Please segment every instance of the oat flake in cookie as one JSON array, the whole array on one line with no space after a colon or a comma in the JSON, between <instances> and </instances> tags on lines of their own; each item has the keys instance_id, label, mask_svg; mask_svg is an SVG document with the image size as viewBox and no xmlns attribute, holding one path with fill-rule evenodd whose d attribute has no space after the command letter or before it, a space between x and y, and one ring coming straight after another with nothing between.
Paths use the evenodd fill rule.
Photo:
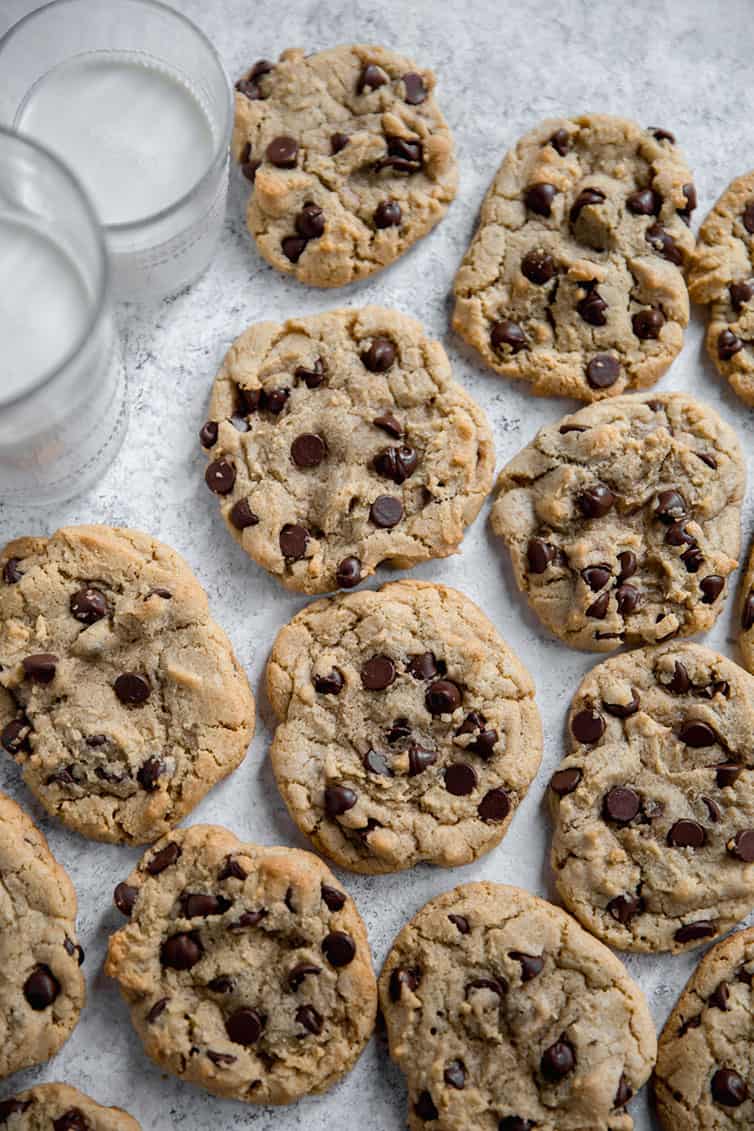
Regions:
<instances>
[{"instance_id":1,"label":"oat flake in cookie","mask_svg":"<svg viewBox=\"0 0 754 1131\"><path fill-rule=\"evenodd\" d=\"M711 408L678 393L652 397L625 397L585 408L545 428L501 472L491 518L493 529L510 548L517 583L544 624L561 640L575 648L608 652L623 644L655 643L709 629L723 607L729 574L736 568L740 541L740 511L746 470L736 436Z\"/></svg>"},{"instance_id":2,"label":"oat flake in cookie","mask_svg":"<svg viewBox=\"0 0 754 1131\"><path fill-rule=\"evenodd\" d=\"M259 59L236 84L233 154L252 187L246 221L263 257L280 271L294 274L299 281L323 287L339 286L369 275L392 262L441 220L455 195L458 177L451 134L434 98L435 75L398 54L377 46L342 46L307 56L301 49L286 50L276 64Z\"/></svg>"},{"instance_id":3,"label":"oat flake in cookie","mask_svg":"<svg viewBox=\"0 0 754 1131\"><path fill-rule=\"evenodd\" d=\"M129 879L115 889L115 903L131 921L111 937L106 972L118 980L147 1054L163 1068L220 1096L255 1103L286 1104L308 1093L325 1091L352 1067L371 1035L376 1015L376 986L365 927L353 902L326 866L314 855L294 849L244 844L222 827L198 825L176 831L149 850Z\"/></svg>"},{"instance_id":4,"label":"oat flake in cookie","mask_svg":"<svg viewBox=\"0 0 754 1131\"><path fill-rule=\"evenodd\" d=\"M735 179L723 193L701 226L698 242L689 273L689 293L693 301L710 306L706 342L709 355L721 375L727 378L736 393L749 405L754 405L754 232L754 171Z\"/></svg>"},{"instance_id":5,"label":"oat flake in cookie","mask_svg":"<svg viewBox=\"0 0 754 1131\"><path fill-rule=\"evenodd\" d=\"M687 984L660 1037L654 1087L658 1116L665 1131L741 1131L754 1125L754 1074L752 1070L752 987L754 983L754 927L731 935L708 951Z\"/></svg>"},{"instance_id":6,"label":"oat flake in cookie","mask_svg":"<svg viewBox=\"0 0 754 1131\"><path fill-rule=\"evenodd\" d=\"M282 325L269 322L253 325L232 344L215 382L207 420L199 435L210 461L205 477L208 488L217 495L227 526L244 550L287 588L310 593L353 588L383 563L402 568L454 553L490 488L495 465L491 430L481 409L452 378L449 361L440 343L428 339L418 322L394 311L372 306L290 320Z\"/></svg>"},{"instance_id":7,"label":"oat flake in cookie","mask_svg":"<svg viewBox=\"0 0 754 1131\"><path fill-rule=\"evenodd\" d=\"M295 822L321 852L345 868L368 873L392 872L426 861L450 867L468 863L499 843L538 769L542 747L541 727L530 676L478 607L456 590L423 582L399 581L381 588L319 601L300 611L275 639L267 671L268 696L279 721L270 754L278 785Z\"/></svg>"},{"instance_id":8,"label":"oat flake in cookie","mask_svg":"<svg viewBox=\"0 0 754 1131\"><path fill-rule=\"evenodd\" d=\"M648 1078L656 1055L655 1032L645 999L619 960L560 909L517 888L481 881L460 886L426 904L397 937L380 976L380 1003L386 1022L391 1057L407 1075L409 1094L408 1126L413 1131L468 1131L631 1131L634 1123L625 1106Z\"/></svg>"},{"instance_id":9,"label":"oat flake in cookie","mask_svg":"<svg viewBox=\"0 0 754 1131\"><path fill-rule=\"evenodd\" d=\"M85 988L80 966L84 956L76 936L76 894L68 876L49 851L45 837L15 802L0 792L0 950L3 974L0 989L0 1016L3 1038L0 1059L0 1076L5 1077L21 1069L46 1061L60 1049L78 1022L85 998Z\"/></svg>"},{"instance_id":10,"label":"oat flake in cookie","mask_svg":"<svg viewBox=\"0 0 754 1131\"><path fill-rule=\"evenodd\" d=\"M612 946L639 951L678 951L703 944L732 928L754 905L754 771L750 739L754 728L754 679L730 660L694 643L672 643L618 655L591 669L576 693L568 720L569 753L550 781L549 796L554 819L552 863L562 901L592 932Z\"/></svg>"},{"instance_id":11,"label":"oat flake in cookie","mask_svg":"<svg viewBox=\"0 0 754 1131\"><path fill-rule=\"evenodd\" d=\"M254 699L225 634L210 617L206 595L185 562L172 550L143 533L100 526L78 526L60 530L50 538L23 538L9 544L0 555L0 746L22 766L23 779L47 810L69 827L96 840L137 843L155 840L190 811L216 782L228 775L243 759L254 728Z\"/></svg>"},{"instance_id":12,"label":"oat flake in cookie","mask_svg":"<svg viewBox=\"0 0 754 1131\"><path fill-rule=\"evenodd\" d=\"M120 1108L104 1107L76 1089L63 1083L39 1084L27 1090L0 1100L0 1124L10 1131L142 1131L138 1122Z\"/></svg>"},{"instance_id":13,"label":"oat flake in cookie","mask_svg":"<svg viewBox=\"0 0 754 1131\"><path fill-rule=\"evenodd\" d=\"M453 327L501 374L530 382L534 393L596 400L650 386L663 374L680 350L690 310L683 270L695 240L687 225L697 197L689 170L670 132L605 115L590 114L571 119L551 119L526 134L505 158L483 203L479 227L456 277Z\"/></svg>"}]
</instances>

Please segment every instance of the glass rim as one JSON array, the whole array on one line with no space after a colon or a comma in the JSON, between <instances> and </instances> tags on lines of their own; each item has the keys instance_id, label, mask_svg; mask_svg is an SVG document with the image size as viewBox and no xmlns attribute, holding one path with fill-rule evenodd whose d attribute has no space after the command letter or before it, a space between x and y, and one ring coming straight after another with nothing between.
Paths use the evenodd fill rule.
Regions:
<instances>
[{"instance_id":1,"label":"glass rim","mask_svg":"<svg viewBox=\"0 0 754 1131\"><path fill-rule=\"evenodd\" d=\"M73 171L52 151L32 137L20 131L0 125L0 144L4 141L33 151L56 169L71 186L80 199L94 239L97 261L97 278L91 311L83 329L67 352L52 366L41 373L30 386L5 399L0 392L0 410L16 407L41 391L65 370L82 352L102 321L108 308L111 285L111 270L104 233L93 204L81 182Z\"/></svg>"},{"instance_id":2,"label":"glass rim","mask_svg":"<svg viewBox=\"0 0 754 1131\"><path fill-rule=\"evenodd\" d=\"M120 5L127 4L156 9L175 19L191 31L202 43L207 50L224 82L226 93L224 118L211 159L204 171L179 198L155 212L131 221L107 224L97 218L97 223L106 233L121 234L140 231L167 218L179 210L204 188L224 165L228 155L233 126L233 94L230 82L217 49L200 27L181 12L160 0L117 0ZM91 5L95 0L48 0L48 2L28 13L9 28L0 39L0 61L10 42L21 29L52 9L70 5Z\"/></svg>"}]
</instances>

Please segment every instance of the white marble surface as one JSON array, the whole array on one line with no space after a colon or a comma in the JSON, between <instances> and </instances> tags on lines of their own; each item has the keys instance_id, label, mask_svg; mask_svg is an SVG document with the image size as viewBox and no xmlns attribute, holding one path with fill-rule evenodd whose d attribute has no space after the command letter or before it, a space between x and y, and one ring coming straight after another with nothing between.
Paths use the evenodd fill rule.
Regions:
<instances>
[{"instance_id":1,"label":"white marble surface","mask_svg":"<svg viewBox=\"0 0 754 1131\"><path fill-rule=\"evenodd\" d=\"M573 407L567 402L540 399L483 369L448 331L449 290L484 192L503 153L522 131L546 115L597 109L674 130L696 174L702 216L729 179L754 165L754 125L750 105L751 0L726 0L723 18L707 0L637 0L621 5L605 0L549 0L547 4L510 0L285 0L181 0L178 7L200 23L218 47L233 78L255 59L297 44L313 51L340 42L383 42L434 68L439 76L439 98L456 136L461 168L460 196L437 231L382 275L336 294L308 290L276 275L256 254L242 223L243 185L234 184L220 251L209 272L189 292L148 312L123 311L121 320L131 395L131 426L123 451L95 491L54 512L0 513L0 539L49 531L61 523L100 522L137 526L167 541L185 555L207 589L214 613L229 633L259 697L259 725L245 764L198 807L192 820L223 822L246 839L304 845L284 810L265 759L272 721L260 682L272 635L304 601L281 591L228 537L203 481L204 459L196 440L214 373L229 342L252 320L325 310L336 304L385 303L417 316L447 344L457 377L483 405L493 423L499 467L530 439L537 428ZM101 970L108 935L121 921L109 902L112 889L138 859L138 851L89 843L51 823L26 792L6 757L0 765L0 784L34 814L77 885L89 1002L75 1033L54 1062L6 1081L3 1093L41 1080L66 1079L103 1100L128 1107L148 1131L162 1131L180 1123L193 1131L235 1126L262 1131L341 1131L354 1125L396 1131L405 1124L405 1090L380 1041L375 1039L352 1074L330 1094L280 1111L222 1102L161 1073L145 1058L116 989ZM508 563L488 531L486 507L456 557L415 569L415 576L456 585L480 602L535 676L547 740L542 770L503 844L483 861L452 873L424 868L390 878L341 877L355 896L368 927L377 965L397 930L427 898L461 881L484 877L517 884L545 896L551 891L546 865L548 827L542 799L546 783L561 754L564 715L570 695L595 658L573 652L547 638L516 593ZM752 415L719 380L701 350L702 322L697 311L683 353L659 387L694 391L737 428L750 456ZM660 1026L695 960L688 955L677 958L627 957L626 964L646 993ZM732 600L706 642L736 658ZM35 5L27 0L0 0L0 32ZM655 1127L642 1096L632 1106L639 1131ZM744 536L751 531L751 498L746 498Z\"/></svg>"}]
</instances>

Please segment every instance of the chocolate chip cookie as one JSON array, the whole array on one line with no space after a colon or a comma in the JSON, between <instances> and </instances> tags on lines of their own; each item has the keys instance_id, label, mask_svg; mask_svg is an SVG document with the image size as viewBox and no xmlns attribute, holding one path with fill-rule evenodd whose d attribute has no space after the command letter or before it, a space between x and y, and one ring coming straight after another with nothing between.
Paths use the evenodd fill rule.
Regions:
<instances>
[{"instance_id":1,"label":"chocolate chip cookie","mask_svg":"<svg viewBox=\"0 0 754 1131\"><path fill-rule=\"evenodd\" d=\"M299 612L277 636L267 668L268 695L279 722L269 754L279 787L293 819L319 850L345 868L367 873L394 872L424 860L449 867L469 863L499 843L537 771L542 751L541 727L530 676L479 609L457 590L423 582L399 581L371 590L318 601Z\"/></svg>"},{"instance_id":2,"label":"chocolate chip cookie","mask_svg":"<svg viewBox=\"0 0 754 1131\"><path fill-rule=\"evenodd\" d=\"M154 840L189 812L216 782L228 775L243 760L254 727L254 699L225 634L210 618L206 595L184 561L172 550L143 533L100 526L63 528L49 538L20 538L0 552L0 746L21 765L25 782L44 807L67 826L95 840L140 843Z\"/></svg>"},{"instance_id":3,"label":"chocolate chip cookie","mask_svg":"<svg viewBox=\"0 0 754 1131\"><path fill-rule=\"evenodd\" d=\"M575 648L608 652L623 644L653 643L709 629L724 605L728 577L736 567L740 541L740 513L746 469L735 433L708 407L680 393L652 397L625 397L584 408L545 428L501 472L491 518L493 528L509 547L517 583L544 624L561 640Z\"/></svg>"},{"instance_id":4,"label":"chocolate chip cookie","mask_svg":"<svg viewBox=\"0 0 754 1131\"><path fill-rule=\"evenodd\" d=\"M750 552L746 570L741 583L739 594L739 619L740 627L739 644L741 651L744 665L749 672L754 672L754 543Z\"/></svg>"},{"instance_id":5,"label":"chocolate chip cookie","mask_svg":"<svg viewBox=\"0 0 754 1131\"><path fill-rule=\"evenodd\" d=\"M130 877L115 889L115 904L131 921L111 937L105 972L118 980L147 1054L163 1068L218 1095L247 1102L285 1104L309 1092L323 1092L352 1067L370 1037L376 1016L376 988L365 927L351 899L319 858L300 850L244 844L222 827L199 825L175 831L148 852Z\"/></svg>"},{"instance_id":6,"label":"chocolate chip cookie","mask_svg":"<svg viewBox=\"0 0 754 1131\"><path fill-rule=\"evenodd\" d=\"M735 391L747 404L754 405L754 258L754 171L734 180L723 193L700 228L698 242L689 273L689 293L692 301L710 306L706 341L709 355L718 370L730 383Z\"/></svg>"},{"instance_id":7,"label":"chocolate chip cookie","mask_svg":"<svg viewBox=\"0 0 754 1131\"><path fill-rule=\"evenodd\" d=\"M754 1125L754 1073L752 1069L752 984L754 980L754 927L731 935L707 952L686 986L660 1037L654 1083L657 1109L662 1126L668 1131L733 1131Z\"/></svg>"},{"instance_id":8,"label":"chocolate chip cookie","mask_svg":"<svg viewBox=\"0 0 754 1131\"><path fill-rule=\"evenodd\" d=\"M247 211L247 224L263 257L278 270L295 275L299 281L323 287L339 286L367 276L394 261L441 220L456 192L458 177L451 134L434 98L435 75L400 55L383 47L358 45L338 47L306 56L300 48L285 51L278 62L256 61L236 84L233 154L252 188Z\"/></svg>"},{"instance_id":9,"label":"chocolate chip cookie","mask_svg":"<svg viewBox=\"0 0 754 1131\"><path fill-rule=\"evenodd\" d=\"M634 1122L624 1107L647 1080L655 1058L656 1038L646 1001L617 958L560 909L519 889L483 881L460 886L426 904L397 937L380 976L380 1002L386 1023L391 1056L407 1075L409 1090L408 1128L421 1131L430 1123L434 1131L534 1131L631 1131Z\"/></svg>"},{"instance_id":10,"label":"chocolate chip cookie","mask_svg":"<svg viewBox=\"0 0 754 1131\"><path fill-rule=\"evenodd\" d=\"M0 930L3 976L0 991L0 1016L3 1038L0 1054L0 1076L5 1077L21 1069L46 1061L60 1049L78 1022L85 998L85 987L80 967L84 955L76 936L76 893L65 871L53 857L42 833L15 802L0 792Z\"/></svg>"},{"instance_id":11,"label":"chocolate chip cookie","mask_svg":"<svg viewBox=\"0 0 754 1131\"><path fill-rule=\"evenodd\" d=\"M681 348L690 310L683 271L695 241L687 225L697 197L687 164L669 132L602 114L547 120L525 135L505 158L483 203L479 226L456 277L453 326L501 375L527 380L537 395L563 395L591 401L650 386L664 373Z\"/></svg>"},{"instance_id":12,"label":"chocolate chip cookie","mask_svg":"<svg viewBox=\"0 0 754 1131\"><path fill-rule=\"evenodd\" d=\"M440 343L428 340L418 322L394 311L372 306L252 326L231 346L213 387L209 418L199 434L210 460L205 483L218 497L227 526L246 552L287 588L311 594L355 586L383 563L402 568L454 553L490 488L495 464L491 431L481 408L453 381L448 358Z\"/></svg>"},{"instance_id":13,"label":"chocolate chip cookie","mask_svg":"<svg viewBox=\"0 0 754 1131\"><path fill-rule=\"evenodd\" d=\"M555 823L551 858L558 890L565 904L587 928L612 946L639 951L680 951L707 941L727 931L754 906L754 767L749 766L754 718L754 679L730 660L694 643L672 643L619 655L595 667L584 679L573 700L568 723L568 754L550 781L549 796Z\"/></svg>"},{"instance_id":14,"label":"chocolate chip cookie","mask_svg":"<svg viewBox=\"0 0 754 1131\"><path fill-rule=\"evenodd\" d=\"M140 1124L122 1109L102 1106L73 1087L60 1083L39 1084L32 1088L0 1101L0 1123L10 1131L141 1131Z\"/></svg>"}]
</instances>

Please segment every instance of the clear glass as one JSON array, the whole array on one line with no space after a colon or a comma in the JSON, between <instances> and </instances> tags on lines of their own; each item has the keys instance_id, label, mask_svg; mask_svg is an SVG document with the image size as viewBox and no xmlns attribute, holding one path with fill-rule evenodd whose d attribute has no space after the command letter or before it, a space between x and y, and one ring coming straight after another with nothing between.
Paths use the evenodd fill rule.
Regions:
<instances>
[{"instance_id":1,"label":"clear glass","mask_svg":"<svg viewBox=\"0 0 754 1131\"><path fill-rule=\"evenodd\" d=\"M24 506L60 502L80 493L99 479L119 449L126 429L126 390L120 350L111 312L108 259L102 231L92 206L77 179L51 153L32 140L0 127L0 335L4 344L0 360L0 503Z\"/></svg>"},{"instance_id":2,"label":"clear glass","mask_svg":"<svg viewBox=\"0 0 754 1131\"><path fill-rule=\"evenodd\" d=\"M94 200L104 227L112 266L114 295L117 300L151 302L183 289L201 275L214 255L225 215L233 108L231 87L215 48L198 28L178 12L155 0L55 0L20 20L0 41L0 123L31 133L52 149L78 174ZM127 175L106 177L123 160ZM122 212L135 202L143 209L137 216ZM164 192L174 181L174 195L166 201ZM155 163L166 175L155 176ZM191 145L192 130L198 144Z\"/></svg>"}]
</instances>

